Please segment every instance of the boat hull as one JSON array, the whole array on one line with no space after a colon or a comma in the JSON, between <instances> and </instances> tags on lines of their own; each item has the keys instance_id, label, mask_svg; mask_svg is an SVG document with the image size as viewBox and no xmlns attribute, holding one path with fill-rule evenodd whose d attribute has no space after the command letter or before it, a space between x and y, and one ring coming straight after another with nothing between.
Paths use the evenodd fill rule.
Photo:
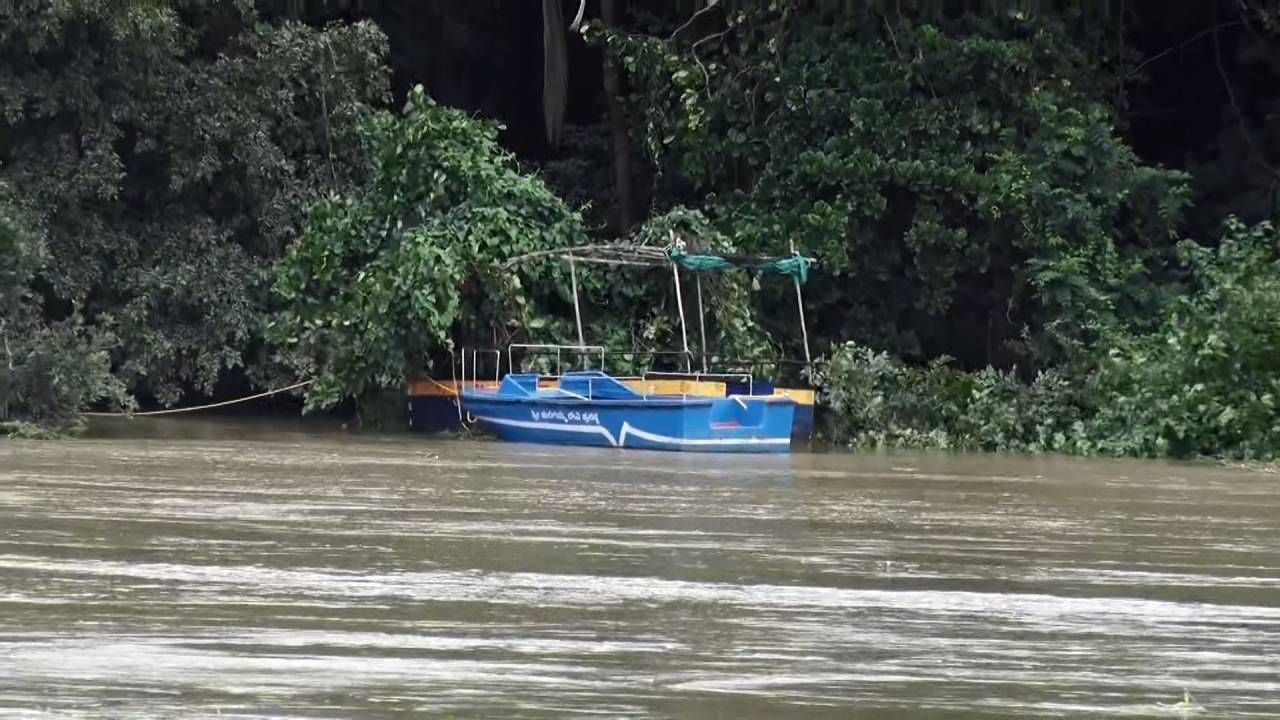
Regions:
<instances>
[{"instance_id":1,"label":"boat hull","mask_svg":"<svg viewBox=\"0 0 1280 720\"><path fill-rule=\"evenodd\" d=\"M649 398L630 400L602 400L551 398L504 398L490 391L463 391L462 400L464 412L483 429L506 441L534 443L693 452L786 453L790 448L794 403L785 398Z\"/></svg>"}]
</instances>

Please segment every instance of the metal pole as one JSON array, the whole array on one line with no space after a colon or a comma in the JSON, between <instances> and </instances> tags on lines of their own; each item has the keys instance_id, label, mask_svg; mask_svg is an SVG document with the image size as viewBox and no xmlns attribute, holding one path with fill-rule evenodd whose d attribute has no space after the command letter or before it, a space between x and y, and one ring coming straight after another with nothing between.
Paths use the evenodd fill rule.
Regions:
<instances>
[{"instance_id":1,"label":"metal pole","mask_svg":"<svg viewBox=\"0 0 1280 720\"><path fill-rule=\"evenodd\" d=\"M699 328L700 332L702 360L701 364L703 373L708 372L707 363L707 345L705 329L705 318L701 282L701 273L695 273L699 318Z\"/></svg>"},{"instance_id":2,"label":"metal pole","mask_svg":"<svg viewBox=\"0 0 1280 720\"><path fill-rule=\"evenodd\" d=\"M684 354L686 358L687 370L692 373L691 360L691 356L689 349L680 281L678 269L678 265L673 262L672 266L682 337Z\"/></svg>"},{"instance_id":3,"label":"metal pole","mask_svg":"<svg viewBox=\"0 0 1280 720\"><path fill-rule=\"evenodd\" d=\"M576 269L573 255L571 252L568 256L571 273L571 284L572 288L577 332L580 346L585 346L585 342L580 310L578 287L576 277Z\"/></svg>"},{"instance_id":4,"label":"metal pole","mask_svg":"<svg viewBox=\"0 0 1280 720\"><path fill-rule=\"evenodd\" d=\"M811 365L811 359L803 300L799 277L793 276L794 285L796 292L798 310L804 345L804 350L806 363ZM790 246L793 256L795 253L795 249L794 240L790 240Z\"/></svg>"}]
</instances>

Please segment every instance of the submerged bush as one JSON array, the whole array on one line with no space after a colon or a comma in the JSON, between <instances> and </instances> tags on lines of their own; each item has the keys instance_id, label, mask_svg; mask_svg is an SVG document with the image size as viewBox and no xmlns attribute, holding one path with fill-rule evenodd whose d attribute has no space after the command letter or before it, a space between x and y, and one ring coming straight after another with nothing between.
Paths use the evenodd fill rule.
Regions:
<instances>
[{"instance_id":1,"label":"submerged bush","mask_svg":"<svg viewBox=\"0 0 1280 720\"><path fill-rule=\"evenodd\" d=\"M1073 388L1059 372L1043 371L1028 385L1011 373L988 369L978 372L966 372L953 368L943 359L924 367L912 367L881 353L850 343L839 349L820 375L824 401L832 411L832 435L837 441L860 447L888 447L1002 451L1072 451L1079 418Z\"/></svg>"},{"instance_id":2,"label":"submerged bush","mask_svg":"<svg viewBox=\"0 0 1280 720\"><path fill-rule=\"evenodd\" d=\"M833 439L856 446L884 446L1008 451L1058 451L1092 454L1183 457L1206 456L1269 460L1280 456L1280 264L1277 254L1278 233L1269 222L1247 227L1233 220L1216 249L1186 241L1179 250L1188 280L1185 292L1166 303L1150 332L1116 333L1107 339L1108 350L1095 349L1095 362L1041 373L1029 384L1010 373L989 369L966 373L940 361L917 368L852 343L837 349L822 375L823 397L832 412Z\"/></svg>"},{"instance_id":3,"label":"submerged bush","mask_svg":"<svg viewBox=\"0 0 1280 720\"><path fill-rule=\"evenodd\" d=\"M1187 292L1169 303L1155 332L1117 341L1093 374L1091 391L1099 405L1086 430L1100 453L1147 456L1216 455L1240 459L1274 459L1280 452L1280 295L1280 264L1277 257L1277 232L1269 222L1247 227L1232 219L1217 249L1186 242L1178 248L1192 279Z\"/></svg>"}]
</instances>

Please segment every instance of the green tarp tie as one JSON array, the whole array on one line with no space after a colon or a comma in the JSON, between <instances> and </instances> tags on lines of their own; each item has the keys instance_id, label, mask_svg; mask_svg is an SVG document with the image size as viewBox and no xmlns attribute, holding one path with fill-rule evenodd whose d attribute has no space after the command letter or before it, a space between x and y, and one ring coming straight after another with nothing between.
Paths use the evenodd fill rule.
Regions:
<instances>
[{"instance_id":1,"label":"green tarp tie","mask_svg":"<svg viewBox=\"0 0 1280 720\"><path fill-rule=\"evenodd\" d=\"M676 246L672 246L666 251L672 262L692 272L705 272L739 268L749 268L756 269L766 274L786 275L795 278L801 283L806 282L811 268L815 263L815 259L796 253L789 257L777 258L736 258L732 259L715 255L693 255Z\"/></svg>"}]
</instances>

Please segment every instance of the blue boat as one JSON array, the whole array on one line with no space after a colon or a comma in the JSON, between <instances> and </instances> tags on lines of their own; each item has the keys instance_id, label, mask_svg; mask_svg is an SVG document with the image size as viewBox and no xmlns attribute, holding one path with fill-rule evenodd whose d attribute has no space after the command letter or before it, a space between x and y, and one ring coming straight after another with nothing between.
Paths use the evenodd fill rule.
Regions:
<instances>
[{"instance_id":1,"label":"blue boat","mask_svg":"<svg viewBox=\"0 0 1280 720\"><path fill-rule=\"evenodd\" d=\"M496 390L465 386L461 393L462 410L481 427L506 441L675 451L789 453L796 402L785 396L732 395L724 398L680 395L646 395L638 392L616 378L600 371L580 371L561 374L557 387L539 387L539 374L515 373L505 376Z\"/></svg>"},{"instance_id":2,"label":"blue boat","mask_svg":"<svg viewBox=\"0 0 1280 720\"><path fill-rule=\"evenodd\" d=\"M461 384L456 393L461 423L470 421L506 441L679 451L781 453L790 452L793 435L806 440L812 428L813 391L757 385L750 374L710 375L700 280L697 291L702 373L693 372L695 355L690 351L679 269L697 273L733 268L791 277L795 288L805 352L804 366L812 367L800 286L816 261L793 250L786 258L688 254L684 240L672 234L672 244L661 249L644 245L613 244L531 253L507 260L504 269L524 260L555 255L568 261L578 345L512 345L507 348L506 376L502 378L502 353L494 350L493 374L494 386L480 387L477 351L472 350L469 376L466 350L461 353ZM677 354L685 360L683 373L652 373L652 366L640 379L620 378L605 373L606 348L586 345L576 278L575 260L656 267L670 265L674 282L682 348ZM524 372L511 352L517 347L524 351L554 351L555 376ZM564 350L575 356L599 353L597 369L561 373ZM655 374L673 374L691 384L678 392L653 389L647 380ZM702 387L713 377L723 380L713 393ZM411 423L416 397L410 394ZM443 411L438 402L429 405Z\"/></svg>"}]
</instances>

